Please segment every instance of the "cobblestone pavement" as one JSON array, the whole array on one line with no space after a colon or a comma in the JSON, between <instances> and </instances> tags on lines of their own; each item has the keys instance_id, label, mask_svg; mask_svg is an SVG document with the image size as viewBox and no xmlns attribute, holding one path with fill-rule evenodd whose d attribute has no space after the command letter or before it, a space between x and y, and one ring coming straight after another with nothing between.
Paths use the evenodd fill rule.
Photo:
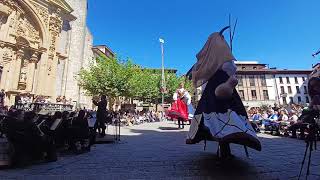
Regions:
<instances>
[{"instance_id":1,"label":"cobblestone pavement","mask_svg":"<svg viewBox=\"0 0 320 180\"><path fill-rule=\"evenodd\" d=\"M298 173L303 156L305 147L305 142L295 139L276 137L259 133L263 148L262 152L258 152L253 150L249 150L250 158L246 157L242 146L233 145L232 150L236 158L227 162L219 162L216 158L216 148L217 144L209 141L205 152L203 144L189 145L185 145L185 138L188 127L183 130L178 130L173 122L163 122L159 123L152 123L129 127L122 127L122 133L121 142L117 144L100 144L93 146L91 152L79 155L66 155L60 156L58 162L38 164L20 169L0 170L0 179L37 180L52 180L50 179L77 180L124 179L247 179L297 179ZM320 151L314 152L311 167L311 174L308 179L320 179ZM302 178L305 178L305 171Z\"/></svg>"}]
</instances>

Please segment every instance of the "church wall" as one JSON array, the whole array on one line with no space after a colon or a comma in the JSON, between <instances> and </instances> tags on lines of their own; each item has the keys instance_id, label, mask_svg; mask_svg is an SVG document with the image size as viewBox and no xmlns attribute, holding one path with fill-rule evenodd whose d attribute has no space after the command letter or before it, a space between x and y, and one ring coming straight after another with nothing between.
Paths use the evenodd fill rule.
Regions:
<instances>
[{"instance_id":1,"label":"church wall","mask_svg":"<svg viewBox=\"0 0 320 180\"><path fill-rule=\"evenodd\" d=\"M84 48L84 56L82 68L88 68L94 57L92 49L93 45L93 37L91 33L87 27L86 29L86 34ZM92 108L92 96L87 96L85 91L82 88L80 91L81 94L80 99L80 103L82 107L91 108Z\"/></svg>"},{"instance_id":2,"label":"church wall","mask_svg":"<svg viewBox=\"0 0 320 180\"><path fill-rule=\"evenodd\" d=\"M93 40L92 36L86 25L87 7L87 0L57 0L53 1L35 0L23 0L19 1L11 0L0 0L0 62L1 70L0 89L5 89L7 96L5 101L7 105L12 105L14 101L14 97L20 93L29 93L34 96L39 95L49 96L54 103L57 96L65 95L67 99L71 99L76 102L80 102L84 106L91 108L91 97L85 96L84 91L79 88L76 78L81 68L89 66L89 62L93 57L92 46Z\"/></svg>"},{"instance_id":3,"label":"church wall","mask_svg":"<svg viewBox=\"0 0 320 180\"><path fill-rule=\"evenodd\" d=\"M66 0L67 3L75 10L71 13L78 18L74 21L70 22L71 28L71 37L69 46L71 47L68 56L68 66L67 79L66 84L65 95L67 99L71 98L73 102L74 101L78 102L80 98L80 89L77 82L76 77L82 66L84 57L85 38L86 28L85 30L86 25L87 7L87 0Z\"/></svg>"}]
</instances>

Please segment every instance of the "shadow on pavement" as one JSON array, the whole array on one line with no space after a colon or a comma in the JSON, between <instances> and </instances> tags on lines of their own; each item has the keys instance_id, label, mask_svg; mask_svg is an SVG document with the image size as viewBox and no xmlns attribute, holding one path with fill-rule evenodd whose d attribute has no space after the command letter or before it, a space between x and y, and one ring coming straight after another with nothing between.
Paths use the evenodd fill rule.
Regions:
<instances>
[{"instance_id":1,"label":"shadow on pavement","mask_svg":"<svg viewBox=\"0 0 320 180\"><path fill-rule=\"evenodd\" d=\"M179 128L177 127L160 127L157 129L164 130L179 130Z\"/></svg>"},{"instance_id":2,"label":"shadow on pavement","mask_svg":"<svg viewBox=\"0 0 320 180\"><path fill-rule=\"evenodd\" d=\"M278 179L296 179L304 151L305 145L303 141L287 138L276 138L266 135L259 135L262 145L262 152L249 149L250 158L246 157L243 146L235 145L230 146L235 157L234 159L222 162L218 160L216 154L217 146L217 142L208 142L206 150L203 149L204 145L202 142L194 145L189 145L185 144L186 133L188 126L183 130L177 129L174 124L166 123L152 123L135 126L122 128L121 142L113 144L98 144L93 147L91 152L75 156L62 156L57 162L32 166L25 169L17 170L1 171L2 177L12 177L24 175L32 175L36 172L38 176L47 176L62 175L68 177L89 177L97 180L104 179L106 174L111 179L182 179L188 178L191 179ZM320 157L319 151L314 151L311 170L312 176L308 179L319 179Z\"/></svg>"}]
</instances>

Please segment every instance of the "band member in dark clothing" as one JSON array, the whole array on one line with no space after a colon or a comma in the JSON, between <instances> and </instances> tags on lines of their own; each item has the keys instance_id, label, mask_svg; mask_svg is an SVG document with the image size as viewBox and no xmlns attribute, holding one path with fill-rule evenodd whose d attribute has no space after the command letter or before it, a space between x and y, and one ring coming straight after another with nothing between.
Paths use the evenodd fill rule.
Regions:
<instances>
[{"instance_id":1,"label":"band member in dark clothing","mask_svg":"<svg viewBox=\"0 0 320 180\"><path fill-rule=\"evenodd\" d=\"M2 89L0 93L0 107L4 107L5 93L4 89Z\"/></svg>"},{"instance_id":2,"label":"band member in dark clothing","mask_svg":"<svg viewBox=\"0 0 320 180\"><path fill-rule=\"evenodd\" d=\"M18 93L15 97L15 104L14 105L16 109L17 107L21 102L21 95L19 94Z\"/></svg>"},{"instance_id":3,"label":"band member in dark clothing","mask_svg":"<svg viewBox=\"0 0 320 180\"><path fill-rule=\"evenodd\" d=\"M93 105L94 103L97 107L98 105L97 115L97 119L96 123L95 128L98 129L99 133L101 136L105 136L105 132L106 126L105 127L106 119L106 111L107 103L106 96L102 94L100 102L93 100Z\"/></svg>"}]
</instances>

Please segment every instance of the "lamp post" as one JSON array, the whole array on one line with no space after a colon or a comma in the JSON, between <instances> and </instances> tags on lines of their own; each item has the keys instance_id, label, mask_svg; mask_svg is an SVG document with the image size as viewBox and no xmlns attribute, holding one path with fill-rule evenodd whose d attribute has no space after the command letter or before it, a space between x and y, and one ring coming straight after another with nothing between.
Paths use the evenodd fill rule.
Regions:
<instances>
[{"instance_id":1,"label":"lamp post","mask_svg":"<svg viewBox=\"0 0 320 180\"><path fill-rule=\"evenodd\" d=\"M165 82L164 67L164 48L163 43L164 45L164 40L161 38L159 38L159 40L161 48L162 64L162 69L161 84L162 100L162 110L164 110L164 98L165 88L166 90L165 86Z\"/></svg>"}]
</instances>

